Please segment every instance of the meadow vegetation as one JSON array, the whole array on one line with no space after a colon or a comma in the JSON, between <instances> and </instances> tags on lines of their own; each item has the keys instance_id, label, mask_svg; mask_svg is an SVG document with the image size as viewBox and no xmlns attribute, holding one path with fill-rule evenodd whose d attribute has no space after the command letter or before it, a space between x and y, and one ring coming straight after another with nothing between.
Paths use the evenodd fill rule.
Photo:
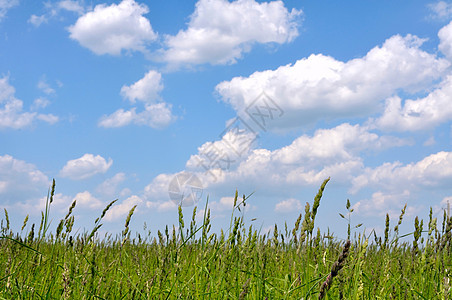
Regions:
<instances>
[{"instance_id":1,"label":"meadow vegetation","mask_svg":"<svg viewBox=\"0 0 452 300\"><path fill-rule=\"evenodd\" d=\"M324 189L329 179L325 179L311 205L307 203L305 209L291 225L285 224L284 228L274 227L273 233L263 234L256 228L244 223L244 209L249 198L236 192L229 228L217 233L211 233L211 219L207 201L201 225L196 223L196 206L190 219L185 218L180 207L178 226L166 227L154 235L149 232L143 236L138 233L131 237L129 223L136 207L131 209L125 222L124 230L117 236L98 237L103 218L115 201L109 204L95 221L92 230L77 234L73 232L74 221L73 210L76 205L75 200L53 233L49 229L49 214L55 190L55 181L49 192L40 224L29 224L27 215L20 231L15 233L11 230L8 213L5 208L0 230L0 299L7 299L451 299L451 238L452 219L445 210L440 225L430 209L428 225L416 217L412 233L399 234L406 207L402 210L397 224L390 224L390 216L386 215L384 236L379 236L374 232L368 235L361 233L351 238L351 230L362 225L353 226L348 222L348 240L341 240L315 228L315 219ZM346 203L347 215L340 216L349 221L353 210L348 199Z\"/></svg>"}]
</instances>

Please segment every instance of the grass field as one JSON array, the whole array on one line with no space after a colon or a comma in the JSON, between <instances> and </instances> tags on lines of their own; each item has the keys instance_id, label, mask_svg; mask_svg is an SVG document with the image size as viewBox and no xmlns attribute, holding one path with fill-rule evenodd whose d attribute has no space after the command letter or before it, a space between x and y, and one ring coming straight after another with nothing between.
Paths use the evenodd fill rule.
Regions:
<instances>
[{"instance_id":1,"label":"grass field","mask_svg":"<svg viewBox=\"0 0 452 300\"><path fill-rule=\"evenodd\" d=\"M61 220L55 232L49 231L49 209L52 204L55 187L54 181L40 225L28 224L27 216L20 233L11 232L7 210L1 222L0 257L0 299L7 299L451 299L451 236L452 218L445 212L442 220L430 217L427 224L416 218L412 232L404 235L398 233L406 209L402 210L397 224L391 224L387 215L384 236L358 234L350 242L350 231L361 226L348 224L348 240L343 241L315 229L315 218L327 179L323 183L313 201L292 225L274 229L272 234L262 234L256 229L245 224L243 212L247 197L236 194L229 228L222 233L211 233L210 212L207 203L202 224L195 223L196 206L188 224L179 206L179 226L162 228L154 238L150 232L145 236L137 234L132 238L128 226L136 207L130 211L121 234L100 239L98 231L102 224L102 220L114 201L101 212L92 230L82 234L73 235L74 216L72 212L76 202L71 205L65 218ZM347 199L346 208L349 214L353 212ZM403 238L411 234L410 243ZM349 221L347 215L340 216Z\"/></svg>"}]
</instances>

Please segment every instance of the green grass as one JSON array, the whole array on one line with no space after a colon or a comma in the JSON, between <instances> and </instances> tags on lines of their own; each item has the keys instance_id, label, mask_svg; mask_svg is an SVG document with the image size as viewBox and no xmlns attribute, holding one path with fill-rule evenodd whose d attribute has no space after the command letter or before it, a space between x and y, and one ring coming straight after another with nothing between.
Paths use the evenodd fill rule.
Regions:
<instances>
[{"instance_id":1,"label":"green grass","mask_svg":"<svg viewBox=\"0 0 452 300\"><path fill-rule=\"evenodd\" d=\"M450 281L452 265L451 254L451 236L452 218L445 213L440 228L431 213L425 232L422 221L416 219L411 243L401 241L398 229L403 220L404 208L397 224L392 229L387 216L385 235L379 238L374 232L369 236L360 234L352 241L341 241L327 234L321 234L314 226L315 218L327 179L315 197L312 206L308 204L291 229L286 223L284 230L279 230L276 225L272 234L260 234L259 230L245 224L243 212L247 199L236 192L229 230L216 234L210 232L210 213L207 203L202 224L195 223L196 207L188 225L179 207L179 226L158 231L157 237L137 235L131 239L129 225L135 206L128 215L123 232L115 237L98 238L98 230L102 225L102 220L114 201L102 211L91 231L73 236L74 218L71 214L76 202L72 204L65 218L61 220L55 232L49 232L49 209L52 203L55 187L53 183L39 227L29 226L27 217L20 233L11 232L7 210L1 222L0 243L0 299L342 299L451 299ZM347 199L348 216L340 215L347 220L353 211Z\"/></svg>"}]
</instances>

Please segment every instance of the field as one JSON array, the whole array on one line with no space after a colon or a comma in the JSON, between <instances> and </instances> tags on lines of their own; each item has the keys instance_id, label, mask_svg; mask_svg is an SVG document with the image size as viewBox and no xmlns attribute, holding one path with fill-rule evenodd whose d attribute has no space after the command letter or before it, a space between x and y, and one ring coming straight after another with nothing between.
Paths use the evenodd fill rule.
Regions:
<instances>
[{"instance_id":1,"label":"field","mask_svg":"<svg viewBox=\"0 0 452 300\"><path fill-rule=\"evenodd\" d=\"M313 201L292 225L274 229L272 234L261 234L259 230L245 224L243 210L248 197L236 194L229 229L217 234L211 233L210 213L207 203L202 224L195 224L196 206L189 222L179 206L179 226L162 228L154 238L150 232L145 236L137 234L132 238L128 227L136 207L130 210L121 234L100 239L98 231L102 224L102 219L115 200L101 212L92 230L82 234L72 235L74 220L72 213L76 202L71 205L65 218L61 220L55 232L49 231L49 210L53 200L55 181L52 187L39 226L29 225L27 216L19 233L12 233L7 210L1 222L0 257L0 299L7 299L451 299L451 235L452 219L445 210L443 220L430 217L426 224L416 217L412 233L399 234L399 227L403 220L405 209L402 210L397 224L390 224L387 215L384 236L358 234L352 239L350 231L361 226L348 223L348 238L345 242L315 228L315 218L327 180L323 182ZM347 199L348 215L341 215L346 221L353 212Z\"/></svg>"}]
</instances>

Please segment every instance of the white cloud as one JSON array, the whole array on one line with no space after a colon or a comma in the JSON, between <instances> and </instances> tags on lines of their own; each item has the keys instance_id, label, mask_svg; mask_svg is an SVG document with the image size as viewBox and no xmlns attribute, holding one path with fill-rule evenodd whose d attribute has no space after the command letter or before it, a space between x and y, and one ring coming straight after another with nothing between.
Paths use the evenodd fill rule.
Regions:
<instances>
[{"instance_id":1,"label":"white cloud","mask_svg":"<svg viewBox=\"0 0 452 300\"><path fill-rule=\"evenodd\" d=\"M431 146L436 144L436 141L434 137L432 136L431 136L422 144L425 146Z\"/></svg>"},{"instance_id":2,"label":"white cloud","mask_svg":"<svg viewBox=\"0 0 452 300\"><path fill-rule=\"evenodd\" d=\"M146 51L146 44L155 40L158 36L153 30L149 20L142 16L150 11L145 4L139 4L132 0L124 0L118 4L113 4L109 6L102 4L95 6L94 10L86 13L79 18L74 25L69 27L70 37L95 53L99 55L105 54L118 55L124 50Z\"/></svg>"},{"instance_id":3,"label":"white cloud","mask_svg":"<svg viewBox=\"0 0 452 300\"><path fill-rule=\"evenodd\" d=\"M278 202L275 206L275 212L284 213L292 212L294 211L301 210L302 208L301 202L298 200L293 198L289 198L289 199Z\"/></svg>"},{"instance_id":4,"label":"white cloud","mask_svg":"<svg viewBox=\"0 0 452 300\"><path fill-rule=\"evenodd\" d=\"M47 199L47 195L42 197L36 198L31 198L25 201L19 202L16 203L16 207L20 208L24 212L36 215L45 210L46 206ZM55 209L60 212L66 211L71 203L72 199L70 196L65 195L61 193L55 193L53 199L51 206L52 210ZM39 194L45 194L44 192Z\"/></svg>"},{"instance_id":5,"label":"white cloud","mask_svg":"<svg viewBox=\"0 0 452 300\"><path fill-rule=\"evenodd\" d=\"M77 202L77 206L84 207L93 208L97 208L102 207L103 203L98 199L92 195L89 191L83 191L85 192L78 193L74 198Z\"/></svg>"},{"instance_id":6,"label":"white cloud","mask_svg":"<svg viewBox=\"0 0 452 300\"><path fill-rule=\"evenodd\" d=\"M114 196L117 191L119 184L120 184L125 181L126 178L125 173L117 173L112 177L108 179L107 179L96 188L97 192L109 196Z\"/></svg>"},{"instance_id":7,"label":"white cloud","mask_svg":"<svg viewBox=\"0 0 452 300\"><path fill-rule=\"evenodd\" d=\"M147 201L146 204L147 208L151 209L152 211L157 210L157 212L164 212L173 211L177 210L178 206L172 201L170 200L168 200L163 202L151 201Z\"/></svg>"},{"instance_id":8,"label":"white cloud","mask_svg":"<svg viewBox=\"0 0 452 300\"><path fill-rule=\"evenodd\" d=\"M0 192L1 198L7 202L14 202L22 200L28 200L28 198L36 195L36 193L45 194L50 184L49 178L34 165L15 158L9 155L0 156Z\"/></svg>"},{"instance_id":9,"label":"white cloud","mask_svg":"<svg viewBox=\"0 0 452 300\"><path fill-rule=\"evenodd\" d=\"M438 34L440 41L440 43L438 47L441 52L450 60L452 60L452 22L449 23L449 24L445 26L440 30Z\"/></svg>"},{"instance_id":10,"label":"white cloud","mask_svg":"<svg viewBox=\"0 0 452 300\"><path fill-rule=\"evenodd\" d=\"M54 124L59 121L59 118L57 116L50 114L38 114L36 118L39 120L43 121L49 124Z\"/></svg>"},{"instance_id":11,"label":"white cloud","mask_svg":"<svg viewBox=\"0 0 452 300\"><path fill-rule=\"evenodd\" d=\"M36 27L38 27L44 23L48 23L51 19L55 18L60 15L61 11L68 11L76 13L81 16L84 13L85 9L81 1L64 0L57 2L45 2L44 5L46 12L40 16L32 14L28 20L29 24L30 23Z\"/></svg>"},{"instance_id":12,"label":"white cloud","mask_svg":"<svg viewBox=\"0 0 452 300\"><path fill-rule=\"evenodd\" d=\"M161 75L158 71L150 70L144 77L133 84L129 86L124 85L121 89L121 95L128 100L133 104L138 100L148 103L151 103L160 98L159 94L163 89L163 85Z\"/></svg>"},{"instance_id":13,"label":"white cloud","mask_svg":"<svg viewBox=\"0 0 452 300\"><path fill-rule=\"evenodd\" d=\"M74 12L80 15L83 14L85 9L84 8L80 1L63 0L63 1L58 2L58 8L69 11Z\"/></svg>"},{"instance_id":14,"label":"white cloud","mask_svg":"<svg viewBox=\"0 0 452 300\"><path fill-rule=\"evenodd\" d=\"M47 23L48 21L48 17L45 15L38 16L33 14L34 15L31 15L28 21L30 23L36 27L38 27L44 23Z\"/></svg>"},{"instance_id":15,"label":"white cloud","mask_svg":"<svg viewBox=\"0 0 452 300\"><path fill-rule=\"evenodd\" d=\"M44 98L39 98L35 99L32 106L31 107L32 110L38 110L38 109L47 107L50 103L50 101L48 99Z\"/></svg>"},{"instance_id":16,"label":"white cloud","mask_svg":"<svg viewBox=\"0 0 452 300\"><path fill-rule=\"evenodd\" d=\"M5 17L9 9L10 9L19 4L19 0L0 0L0 21Z\"/></svg>"},{"instance_id":17,"label":"white cloud","mask_svg":"<svg viewBox=\"0 0 452 300\"><path fill-rule=\"evenodd\" d=\"M148 184L144 189L144 195L146 199L149 199L156 200L159 202L164 202L164 201L169 199L168 190L168 188L169 184L175 175L176 174L160 174L154 178L151 183Z\"/></svg>"},{"instance_id":18,"label":"white cloud","mask_svg":"<svg viewBox=\"0 0 452 300\"><path fill-rule=\"evenodd\" d=\"M143 201L139 196L133 195L124 200L122 203L115 205L108 210L104 218L108 221L114 221L126 216L133 206L143 203Z\"/></svg>"},{"instance_id":19,"label":"white cloud","mask_svg":"<svg viewBox=\"0 0 452 300\"><path fill-rule=\"evenodd\" d=\"M162 51L163 59L173 65L186 64L201 64L205 63L216 64L222 64L235 63L244 53L249 52L253 43L275 43L282 44L292 41L298 34L297 28L298 24L297 18L302 12L295 9L289 12L282 1L276 1L259 3L253 0L238 0L231 2L224 0L199 0L196 5L196 9L191 16L187 29L179 31L177 35L164 37L167 49Z\"/></svg>"},{"instance_id":20,"label":"white cloud","mask_svg":"<svg viewBox=\"0 0 452 300\"><path fill-rule=\"evenodd\" d=\"M198 150L198 154L191 156L186 165L188 171L193 172L201 179L204 187L224 192L229 186L240 187L245 183L269 197L284 197L291 198L290 193L301 186L320 184L326 177L333 177L335 183L346 186L350 186L350 182L365 169L361 153L377 153L386 149L412 144L411 140L397 138L389 136L380 136L365 127L345 123L330 129L319 129L312 136L304 135L299 137L287 146L273 150L251 148L240 157L225 144L220 141L204 143ZM158 185L153 184L153 192L160 188L166 191L171 175L164 175L165 181ZM236 161L228 165L224 163L231 160ZM206 169L202 167L202 163L206 163ZM214 163L208 164L210 158ZM222 156L217 154L222 152Z\"/></svg>"},{"instance_id":21,"label":"white cloud","mask_svg":"<svg viewBox=\"0 0 452 300\"><path fill-rule=\"evenodd\" d=\"M244 112L263 91L283 110L284 114L282 118L271 120L269 126L275 128L293 127L313 123L321 119L332 119L362 116L379 111L383 100L401 89L410 92L417 92L431 85L433 81L441 77L450 65L447 60L439 58L420 49L423 40L411 35L403 37L397 35L386 40L382 46L373 48L364 57L342 62L321 54L315 55L299 60L295 64L282 66L275 70L270 70L254 73L248 77L236 77L229 81L225 81L217 85L216 89L224 101L230 104L239 114Z\"/></svg>"},{"instance_id":22,"label":"white cloud","mask_svg":"<svg viewBox=\"0 0 452 300\"><path fill-rule=\"evenodd\" d=\"M50 114L39 114L36 112L23 112L23 102L15 97L15 91L14 87L9 84L9 77L7 76L2 77L4 78L0 78L0 129L9 128L16 129L20 129L31 125L36 119L44 121L50 124L53 124L58 121L58 117Z\"/></svg>"},{"instance_id":23,"label":"white cloud","mask_svg":"<svg viewBox=\"0 0 452 300\"><path fill-rule=\"evenodd\" d=\"M386 107L383 115L375 121L371 120L376 126L384 130L401 131L414 131L431 129L444 122L452 120L452 75L448 75L445 80L441 83L439 87L423 98L415 100L405 100L402 107L402 99L398 95L387 99L386 103Z\"/></svg>"},{"instance_id":24,"label":"white cloud","mask_svg":"<svg viewBox=\"0 0 452 300\"><path fill-rule=\"evenodd\" d=\"M373 151L377 152L389 148L410 144L409 140L400 139L388 136L379 136L358 125L352 125L345 123L331 129L319 129L311 136L303 135L296 139L289 145L272 151L265 149L249 149L240 157L221 141L206 143L198 149L199 153L191 157L186 165L188 169L203 172L202 163L211 168L209 174L214 176L207 176L211 181L220 183L231 182L247 182L254 186L271 189L285 185L293 185L302 184L306 185L315 184L330 176L334 176L336 181L345 183L350 181L356 173L364 167L359 154L364 151ZM236 162L229 165L225 164L228 160ZM217 162L207 164L212 161Z\"/></svg>"},{"instance_id":25,"label":"white cloud","mask_svg":"<svg viewBox=\"0 0 452 300\"><path fill-rule=\"evenodd\" d=\"M354 178L352 182L352 187L350 191L354 193L367 186L382 188L386 191L396 191L403 187L406 189L415 189L421 187L440 187L449 186L452 181L452 152L441 151L437 153L432 154L417 162L404 165L399 162L389 163L385 163L375 168L366 168L362 174Z\"/></svg>"},{"instance_id":26,"label":"white cloud","mask_svg":"<svg viewBox=\"0 0 452 300\"><path fill-rule=\"evenodd\" d=\"M68 161L65 165L60 172L60 176L70 178L74 180L79 180L88 178L100 173L105 173L111 166L113 162L111 158L107 161L99 155L95 156L92 154L86 154L81 157L77 159Z\"/></svg>"},{"instance_id":27,"label":"white cloud","mask_svg":"<svg viewBox=\"0 0 452 300\"><path fill-rule=\"evenodd\" d=\"M47 82L45 76L43 76L39 81L37 85L38 88L43 92L48 95L56 93L55 92L55 91Z\"/></svg>"},{"instance_id":28,"label":"white cloud","mask_svg":"<svg viewBox=\"0 0 452 300\"><path fill-rule=\"evenodd\" d=\"M449 19L452 15L452 3L448 3L444 1L437 1L439 2L427 4L429 5L428 6L433 13L430 17L437 19Z\"/></svg>"},{"instance_id":29,"label":"white cloud","mask_svg":"<svg viewBox=\"0 0 452 300\"><path fill-rule=\"evenodd\" d=\"M173 122L176 118L172 113L172 105L162 101L158 102L160 98L159 93L163 90L163 85L161 75L158 71L151 70L141 79L129 86L124 85L121 89L121 94L124 98L129 100L132 104L136 104L136 100L144 102L144 110L137 113L137 107L133 107L129 110L120 109L109 115L104 115L100 120L98 124L99 126L107 128L116 128L125 126L131 124L147 126L154 128L162 128L166 127Z\"/></svg>"},{"instance_id":30,"label":"white cloud","mask_svg":"<svg viewBox=\"0 0 452 300\"><path fill-rule=\"evenodd\" d=\"M405 204L407 204L407 208L405 213L405 217L409 217L414 215L419 212L420 207L415 205L409 205L410 199L412 196L409 190L404 190L400 192L385 193L380 191L373 193L370 199L364 199L359 201L352 206L356 213L366 216L383 216L388 213L391 219L398 218Z\"/></svg>"},{"instance_id":31,"label":"white cloud","mask_svg":"<svg viewBox=\"0 0 452 300\"><path fill-rule=\"evenodd\" d=\"M110 115L105 115L101 118L99 122L99 126L107 128L113 128L122 127L131 124L148 126L154 128L162 128L166 127L173 122L176 118L171 111L173 105L162 102L155 104L146 104L144 111L137 113L135 107L130 110L126 111L124 109L120 109Z\"/></svg>"},{"instance_id":32,"label":"white cloud","mask_svg":"<svg viewBox=\"0 0 452 300\"><path fill-rule=\"evenodd\" d=\"M99 126L107 128L116 128L125 126L131 124L135 118L136 117L135 108L132 108L134 109L128 111L124 111L124 109L119 109L113 113L109 115L104 115L100 120L98 124Z\"/></svg>"},{"instance_id":33,"label":"white cloud","mask_svg":"<svg viewBox=\"0 0 452 300\"><path fill-rule=\"evenodd\" d=\"M193 170L196 169L203 171L207 169L215 169L226 170L238 165L242 160L248 156L252 148L254 140L256 139L256 135L252 132L241 129L233 128L224 134L221 140L212 142L207 142L198 148L198 154L192 155L186 164L186 167Z\"/></svg>"}]
</instances>

